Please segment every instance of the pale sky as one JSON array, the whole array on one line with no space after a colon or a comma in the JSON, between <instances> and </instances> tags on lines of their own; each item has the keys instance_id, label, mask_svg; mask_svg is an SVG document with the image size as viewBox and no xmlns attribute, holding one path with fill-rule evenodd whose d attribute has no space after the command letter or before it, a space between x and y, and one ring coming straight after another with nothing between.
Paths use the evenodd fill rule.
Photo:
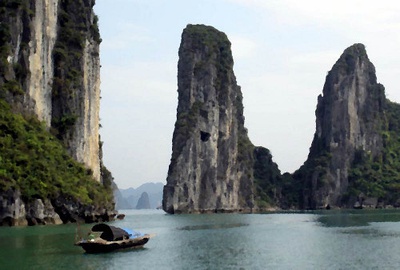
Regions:
<instances>
[{"instance_id":1,"label":"pale sky","mask_svg":"<svg viewBox=\"0 0 400 270\"><path fill-rule=\"evenodd\" d=\"M292 172L299 168L306 160L315 130L315 112L318 95L322 93L326 75L345 49L355 43L363 43L366 47L369 58L376 68L378 81L385 86L387 98L400 103L400 1L337 0L333 1L309 0L196 0L96 0L95 11L99 18L100 30L103 41L101 45L101 138L104 143L103 150L104 163L112 173L119 188L137 187L146 182L165 182L172 152L172 135L176 118L177 98L177 74L178 52L182 32L187 24L201 24L210 25L225 33L231 42L234 61L234 72L243 94L245 122L250 138L254 145L269 148L282 173Z\"/></svg>"}]
</instances>

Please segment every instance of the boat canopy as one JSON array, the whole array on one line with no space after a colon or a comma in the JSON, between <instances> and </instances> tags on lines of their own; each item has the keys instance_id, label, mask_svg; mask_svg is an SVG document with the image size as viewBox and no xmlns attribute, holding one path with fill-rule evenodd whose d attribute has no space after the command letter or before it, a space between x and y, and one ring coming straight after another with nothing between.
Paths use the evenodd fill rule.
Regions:
<instances>
[{"instance_id":1,"label":"boat canopy","mask_svg":"<svg viewBox=\"0 0 400 270\"><path fill-rule=\"evenodd\" d=\"M101 236L99 237L107 241L117 241L129 238L129 233L124 230L120 228L102 223L101 223L92 227L92 231L95 232L102 232Z\"/></svg>"}]
</instances>

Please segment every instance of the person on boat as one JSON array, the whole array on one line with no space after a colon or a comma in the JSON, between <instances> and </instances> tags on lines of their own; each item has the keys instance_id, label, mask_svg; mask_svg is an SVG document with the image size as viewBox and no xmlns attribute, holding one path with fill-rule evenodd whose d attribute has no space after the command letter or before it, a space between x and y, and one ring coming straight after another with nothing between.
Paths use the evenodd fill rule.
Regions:
<instances>
[{"instance_id":1,"label":"person on boat","mask_svg":"<svg viewBox=\"0 0 400 270\"><path fill-rule=\"evenodd\" d=\"M94 234L91 232L89 232L89 236L88 237L89 241L92 241L93 242L95 238Z\"/></svg>"}]
</instances>

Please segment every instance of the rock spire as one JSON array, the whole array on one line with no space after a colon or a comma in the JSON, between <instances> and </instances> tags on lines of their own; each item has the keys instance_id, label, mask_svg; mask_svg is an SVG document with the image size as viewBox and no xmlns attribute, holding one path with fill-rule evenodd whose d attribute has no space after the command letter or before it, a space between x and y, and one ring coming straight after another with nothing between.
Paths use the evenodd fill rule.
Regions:
<instances>
[{"instance_id":1,"label":"rock spire","mask_svg":"<svg viewBox=\"0 0 400 270\"><path fill-rule=\"evenodd\" d=\"M338 207L345 206L349 183L349 172L358 150L370 154L372 159L381 153L383 146L381 131L385 121L383 112L385 101L384 87L377 82L374 65L369 60L363 44L355 44L346 49L327 75L323 90L323 95L318 96L318 103L316 111L316 130L307 161L294 175L295 178L304 180L301 198L301 208L309 208Z\"/></svg>"},{"instance_id":2,"label":"rock spire","mask_svg":"<svg viewBox=\"0 0 400 270\"><path fill-rule=\"evenodd\" d=\"M242 97L241 89L237 84L233 69L233 60L231 50L231 45L226 35L212 27L201 25L189 25L183 30L181 44L179 50L178 75L178 99L177 118L173 135L173 150L167 178L167 183L164 187L163 198L163 209L169 213L182 213L251 211L253 207L253 186L252 182L253 158L253 146L249 140L244 124Z\"/></svg>"}]
</instances>

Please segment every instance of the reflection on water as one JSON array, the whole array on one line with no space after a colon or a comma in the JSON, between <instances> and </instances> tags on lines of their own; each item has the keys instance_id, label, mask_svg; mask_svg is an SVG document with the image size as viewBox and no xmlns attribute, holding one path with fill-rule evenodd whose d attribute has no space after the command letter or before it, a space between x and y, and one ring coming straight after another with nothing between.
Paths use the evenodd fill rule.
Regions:
<instances>
[{"instance_id":1,"label":"reflection on water","mask_svg":"<svg viewBox=\"0 0 400 270\"><path fill-rule=\"evenodd\" d=\"M387 237L396 238L400 238L400 231L386 231L376 228L372 227L370 228L354 228L341 231L343 232L341 233L346 234L359 235L365 237L377 238Z\"/></svg>"},{"instance_id":2,"label":"reflection on water","mask_svg":"<svg viewBox=\"0 0 400 270\"><path fill-rule=\"evenodd\" d=\"M331 227L350 227L369 226L371 222L400 222L400 211L396 210L334 210L332 211L325 211L319 212L320 215L317 220L322 226Z\"/></svg>"},{"instance_id":3,"label":"reflection on water","mask_svg":"<svg viewBox=\"0 0 400 270\"><path fill-rule=\"evenodd\" d=\"M195 225L185 226L177 229L183 230L187 230L189 231L196 230L204 230L221 229L225 229L238 227L247 226L250 224L240 223L234 223L232 224L213 224Z\"/></svg>"},{"instance_id":4,"label":"reflection on water","mask_svg":"<svg viewBox=\"0 0 400 270\"><path fill-rule=\"evenodd\" d=\"M77 225L44 226L21 228L0 228L0 269L7 269L185 269L396 269L400 263L398 252L400 248L400 211L330 211L299 213L251 214L166 215L161 211L125 211L125 220L112 222L116 226L130 228L143 232L156 234L143 249L103 254L85 254L81 248L73 245ZM83 229L89 229L92 225L85 225Z\"/></svg>"}]
</instances>

